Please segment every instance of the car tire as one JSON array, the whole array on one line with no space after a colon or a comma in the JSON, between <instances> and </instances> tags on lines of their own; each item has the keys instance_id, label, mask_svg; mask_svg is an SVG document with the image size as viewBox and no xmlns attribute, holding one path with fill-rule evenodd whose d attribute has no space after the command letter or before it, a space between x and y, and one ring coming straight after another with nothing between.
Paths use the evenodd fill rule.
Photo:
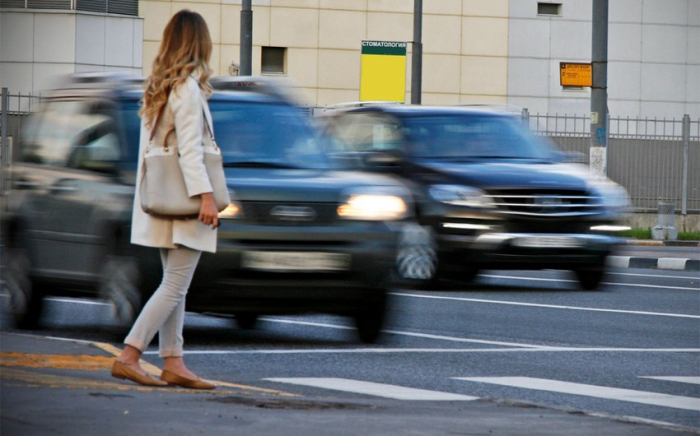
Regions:
<instances>
[{"instance_id":1,"label":"car tire","mask_svg":"<svg viewBox=\"0 0 700 436\"><path fill-rule=\"evenodd\" d=\"M31 276L31 262L27 250L22 248L7 246L3 254L4 262L4 288L9 297L9 302L12 315L16 327L20 329L35 329L39 324L43 308L43 293L41 288Z\"/></svg>"},{"instance_id":2,"label":"car tire","mask_svg":"<svg viewBox=\"0 0 700 436\"><path fill-rule=\"evenodd\" d=\"M379 294L379 296L374 297L370 304L357 310L354 316L354 320L358 337L362 343L375 343L378 339L380 335L386 318L387 308L387 299L386 290L373 290L373 294Z\"/></svg>"},{"instance_id":3,"label":"car tire","mask_svg":"<svg viewBox=\"0 0 700 436\"><path fill-rule=\"evenodd\" d=\"M583 268L574 270L575 275L582 289L590 291L599 289L600 285L603 280L605 276L605 269L602 265L597 267Z\"/></svg>"},{"instance_id":4,"label":"car tire","mask_svg":"<svg viewBox=\"0 0 700 436\"><path fill-rule=\"evenodd\" d=\"M402 229L399 239L396 262L396 272L397 278L400 282L422 288L429 288L433 286L438 279L438 275L439 259L437 251L437 246L433 230L428 226L421 226L414 224L407 224Z\"/></svg>"},{"instance_id":5,"label":"car tire","mask_svg":"<svg viewBox=\"0 0 700 436\"><path fill-rule=\"evenodd\" d=\"M126 256L108 256L100 273L99 291L100 297L108 302L111 307L112 319L118 327L127 328L132 326L140 312L143 304L142 294L140 288L143 283L138 263L134 257Z\"/></svg>"},{"instance_id":6,"label":"car tire","mask_svg":"<svg viewBox=\"0 0 700 436\"><path fill-rule=\"evenodd\" d=\"M253 313L239 313L235 315L235 320L236 324L240 329L247 330L253 330L256 326L259 318L259 314Z\"/></svg>"}]
</instances>

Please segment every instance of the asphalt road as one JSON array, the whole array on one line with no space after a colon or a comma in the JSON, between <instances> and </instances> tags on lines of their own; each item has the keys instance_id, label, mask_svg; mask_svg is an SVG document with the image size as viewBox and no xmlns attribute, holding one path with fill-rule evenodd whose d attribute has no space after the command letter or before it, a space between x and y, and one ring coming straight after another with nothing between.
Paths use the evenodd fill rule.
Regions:
<instances>
[{"instance_id":1,"label":"asphalt road","mask_svg":"<svg viewBox=\"0 0 700 436\"><path fill-rule=\"evenodd\" d=\"M554 271L531 272L513 271L485 272L474 285L455 284L443 291L397 290L391 296L391 315L380 343L369 346L357 342L348 321L339 317L317 316L264 318L255 331L237 330L232 319L191 314L187 315L185 334L188 366L205 378L295 394L315 404L343 404L348 408L385 408L387 404L402 405L382 421L385 427L367 427L367 434L451 434L457 430L467 402L480 399L546 406L544 410L564 410L611 417L616 421L646 422L658 435L668 426L700 433L700 278L699 272L621 269L611 271L602 290L591 292L580 291L570 275ZM28 333L119 345L123 333L105 324L108 308L97 301L53 299L49 302L44 329ZM443 417L435 432L411 433L416 424L405 416ZM4 313L0 321L0 333L6 336L16 333ZM160 364L155 346L144 355L149 362ZM323 432L318 434L361 434L361 424L355 432ZM386 432L406 425L405 432ZM416 400L425 405L414 411ZM299 435L311 427L299 427Z\"/></svg>"}]
</instances>

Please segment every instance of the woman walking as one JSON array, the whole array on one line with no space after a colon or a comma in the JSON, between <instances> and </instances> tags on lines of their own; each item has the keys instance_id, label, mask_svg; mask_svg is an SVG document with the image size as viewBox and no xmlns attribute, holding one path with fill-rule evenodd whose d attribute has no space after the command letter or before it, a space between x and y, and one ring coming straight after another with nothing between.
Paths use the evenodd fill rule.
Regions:
<instances>
[{"instance_id":1,"label":"woman walking","mask_svg":"<svg viewBox=\"0 0 700 436\"><path fill-rule=\"evenodd\" d=\"M124 342L126 346L112 366L112 376L122 379L127 379L143 385L156 386L174 385L197 389L215 389L215 384L204 381L188 370L183 359L183 326L185 314L185 297L202 251L215 252L217 239L218 210L213 197L211 184L204 165L202 141L211 125L211 117L206 99L211 92L208 80L212 73L208 64L212 50L211 38L205 20L198 13L183 10L173 16L164 30L163 39L153 65L152 73L146 81L141 117L140 156L137 180L141 180L144 154L149 142L177 147L180 154L179 160L189 197L200 196L201 204L198 219L182 220L150 215L141 210L139 189L136 190L133 212L131 242L140 245L159 248L163 269L162 282L143 309ZM155 336L159 332L159 354L165 360L160 380L149 375L139 364L140 356Z\"/></svg>"}]
</instances>

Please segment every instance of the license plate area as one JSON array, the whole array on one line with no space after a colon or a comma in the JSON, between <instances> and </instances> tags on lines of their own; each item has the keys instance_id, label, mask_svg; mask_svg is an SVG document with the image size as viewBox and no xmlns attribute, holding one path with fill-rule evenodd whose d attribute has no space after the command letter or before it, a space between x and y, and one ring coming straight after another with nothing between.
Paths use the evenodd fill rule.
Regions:
<instances>
[{"instance_id":1,"label":"license plate area","mask_svg":"<svg viewBox=\"0 0 700 436\"><path fill-rule=\"evenodd\" d=\"M585 246L585 242L575 237L551 235L552 236L538 236L518 237L512 241L512 246L527 248L579 248Z\"/></svg>"},{"instance_id":2,"label":"license plate area","mask_svg":"<svg viewBox=\"0 0 700 436\"><path fill-rule=\"evenodd\" d=\"M241 267L247 269L262 271L289 272L324 272L345 271L350 268L350 255L342 253L314 252L259 251L243 251L241 257Z\"/></svg>"}]
</instances>

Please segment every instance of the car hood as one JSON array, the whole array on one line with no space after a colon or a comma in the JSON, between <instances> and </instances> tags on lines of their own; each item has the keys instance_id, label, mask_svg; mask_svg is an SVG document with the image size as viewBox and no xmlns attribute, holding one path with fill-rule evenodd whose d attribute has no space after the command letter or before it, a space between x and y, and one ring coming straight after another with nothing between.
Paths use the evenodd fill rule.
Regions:
<instances>
[{"instance_id":1,"label":"car hood","mask_svg":"<svg viewBox=\"0 0 700 436\"><path fill-rule=\"evenodd\" d=\"M342 194L357 189L376 187L395 187L401 190L402 184L386 176L347 171L303 169L271 169L249 168L226 168L227 183L237 199L242 201L297 202L335 202L340 201Z\"/></svg>"},{"instance_id":2,"label":"car hood","mask_svg":"<svg viewBox=\"0 0 700 436\"><path fill-rule=\"evenodd\" d=\"M412 171L417 172L416 176L426 184L453 183L476 187L486 191L494 191L517 188L551 190L555 189L568 190L587 190L590 178L588 167L579 164L557 163L529 163L512 161L503 162L446 163L440 162L426 161L414 164Z\"/></svg>"}]
</instances>

